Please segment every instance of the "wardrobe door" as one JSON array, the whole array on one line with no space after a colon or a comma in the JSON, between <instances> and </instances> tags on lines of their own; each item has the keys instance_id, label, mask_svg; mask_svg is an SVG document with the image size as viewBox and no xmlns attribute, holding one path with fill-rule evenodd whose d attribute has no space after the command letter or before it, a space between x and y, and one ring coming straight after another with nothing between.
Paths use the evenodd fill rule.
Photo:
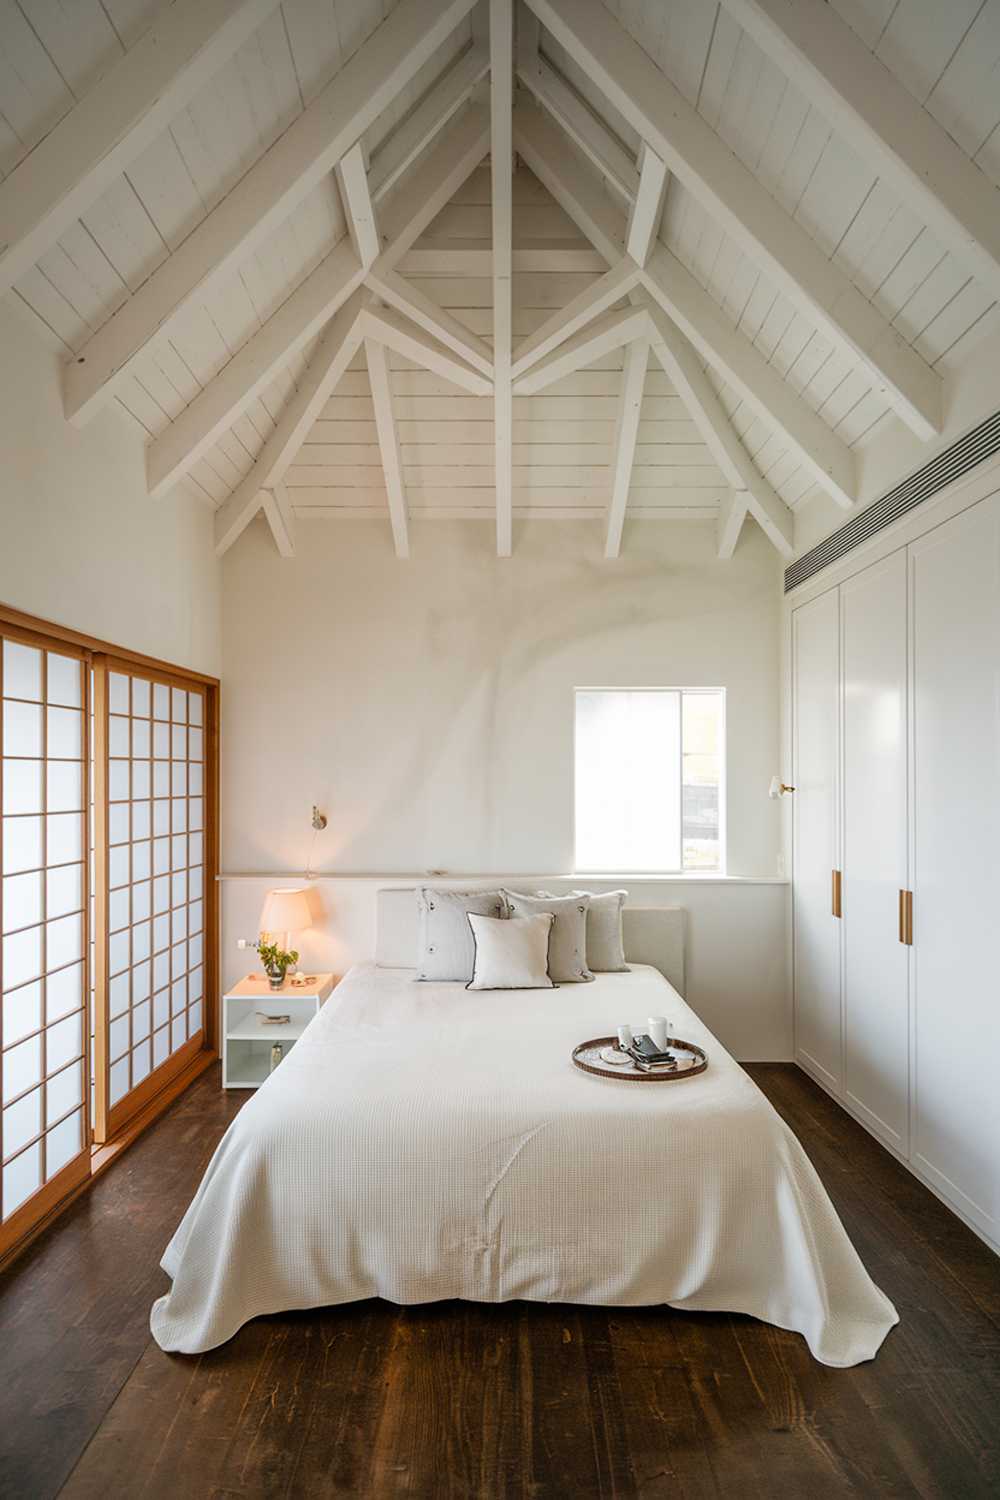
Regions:
<instances>
[{"instance_id":1,"label":"wardrobe door","mask_svg":"<svg viewBox=\"0 0 1000 1500\"><path fill-rule=\"evenodd\" d=\"M833 871L839 867L837 831L837 791L839 752L839 613L836 589L795 610L792 619L794 803L794 958L796 1059L836 1093L841 1089L840 923L833 911Z\"/></svg>"},{"instance_id":2,"label":"wardrobe door","mask_svg":"<svg viewBox=\"0 0 1000 1500\"><path fill-rule=\"evenodd\" d=\"M912 701L911 725L913 920L913 1136L910 1160L981 1230L1000 1245L1000 1116L997 1060L1000 1055L1000 986L997 957L998 914L1000 910L1000 496L992 496L910 546Z\"/></svg>"},{"instance_id":3,"label":"wardrobe door","mask_svg":"<svg viewBox=\"0 0 1000 1500\"><path fill-rule=\"evenodd\" d=\"M907 887L907 564L902 550L847 581L841 588L843 705L842 738L843 791L842 852L843 865L844 1093L872 1130L905 1155L908 1142L908 949L902 941L900 892Z\"/></svg>"}]
</instances>

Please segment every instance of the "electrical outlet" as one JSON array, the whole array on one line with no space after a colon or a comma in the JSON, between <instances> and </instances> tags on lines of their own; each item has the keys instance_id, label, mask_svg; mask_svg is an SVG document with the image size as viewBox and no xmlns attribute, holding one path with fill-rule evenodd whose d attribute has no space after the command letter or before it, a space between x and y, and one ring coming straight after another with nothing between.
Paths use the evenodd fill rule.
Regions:
<instances>
[{"instance_id":1,"label":"electrical outlet","mask_svg":"<svg viewBox=\"0 0 1000 1500\"><path fill-rule=\"evenodd\" d=\"M249 946L248 941L244 938L241 937L236 940L237 949L244 950Z\"/></svg>"}]
</instances>

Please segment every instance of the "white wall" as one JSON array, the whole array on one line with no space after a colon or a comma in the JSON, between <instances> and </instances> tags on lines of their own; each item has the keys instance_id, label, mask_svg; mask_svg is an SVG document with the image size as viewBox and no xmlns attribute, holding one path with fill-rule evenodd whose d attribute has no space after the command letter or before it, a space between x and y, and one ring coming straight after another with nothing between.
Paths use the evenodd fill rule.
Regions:
<instances>
[{"instance_id":1,"label":"white wall","mask_svg":"<svg viewBox=\"0 0 1000 1500\"><path fill-rule=\"evenodd\" d=\"M732 561L718 562L710 525L647 522L628 527L621 560L604 561L601 528L593 523L533 522L518 527L513 559L496 559L492 526L465 522L417 522L409 562L394 559L386 523L303 522L295 561L280 561L263 525L253 525L224 560L224 600L222 864L230 872L324 872L319 894L326 914L303 948L306 962L339 968L372 954L370 920L378 880L350 881L347 877L573 871L573 687L580 685L721 685L727 689L729 773L729 873L773 879L777 871L780 814L765 792L778 763L780 567L776 552L750 524ZM682 904L690 910L689 998L742 1057L788 1057L784 886L688 882L634 887L636 904ZM250 968L253 955L235 950L236 936L255 937L266 879L223 887L223 974L229 980ZM325 808L330 828L314 839L308 818L313 801Z\"/></svg>"},{"instance_id":2,"label":"white wall","mask_svg":"<svg viewBox=\"0 0 1000 1500\"><path fill-rule=\"evenodd\" d=\"M79 432L64 420L60 387L61 363L19 313L0 302L0 602L139 652L216 675L221 665L220 569L213 552L211 511L183 492L153 503L145 493L143 436L118 411L108 410Z\"/></svg>"}]
</instances>

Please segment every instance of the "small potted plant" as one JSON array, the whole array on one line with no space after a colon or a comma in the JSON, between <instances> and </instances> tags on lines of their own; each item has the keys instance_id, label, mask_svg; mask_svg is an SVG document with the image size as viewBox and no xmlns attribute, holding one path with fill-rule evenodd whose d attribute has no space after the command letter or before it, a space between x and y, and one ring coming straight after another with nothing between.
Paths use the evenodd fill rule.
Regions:
<instances>
[{"instance_id":1,"label":"small potted plant","mask_svg":"<svg viewBox=\"0 0 1000 1500\"><path fill-rule=\"evenodd\" d=\"M281 989L288 969L298 963L299 954L296 950L288 951L284 950L276 943L259 942L255 945L273 991Z\"/></svg>"}]
</instances>

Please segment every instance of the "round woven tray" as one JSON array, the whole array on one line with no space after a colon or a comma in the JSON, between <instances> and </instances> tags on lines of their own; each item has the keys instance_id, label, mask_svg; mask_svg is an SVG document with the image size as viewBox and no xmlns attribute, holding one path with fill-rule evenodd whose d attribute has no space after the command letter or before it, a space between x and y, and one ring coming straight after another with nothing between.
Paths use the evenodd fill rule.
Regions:
<instances>
[{"instance_id":1,"label":"round woven tray","mask_svg":"<svg viewBox=\"0 0 1000 1500\"><path fill-rule=\"evenodd\" d=\"M623 1081L650 1082L673 1081L692 1077L704 1071L708 1065L707 1056L701 1048L690 1042L672 1037L667 1039L667 1048L682 1049L691 1055L691 1061L686 1065L680 1061L676 1069L651 1072L643 1071L630 1062L628 1066L617 1066L605 1063L599 1056L603 1048L617 1045L617 1036L606 1036L582 1042L573 1049L572 1060L575 1066L586 1072L602 1077L619 1079Z\"/></svg>"}]
</instances>

